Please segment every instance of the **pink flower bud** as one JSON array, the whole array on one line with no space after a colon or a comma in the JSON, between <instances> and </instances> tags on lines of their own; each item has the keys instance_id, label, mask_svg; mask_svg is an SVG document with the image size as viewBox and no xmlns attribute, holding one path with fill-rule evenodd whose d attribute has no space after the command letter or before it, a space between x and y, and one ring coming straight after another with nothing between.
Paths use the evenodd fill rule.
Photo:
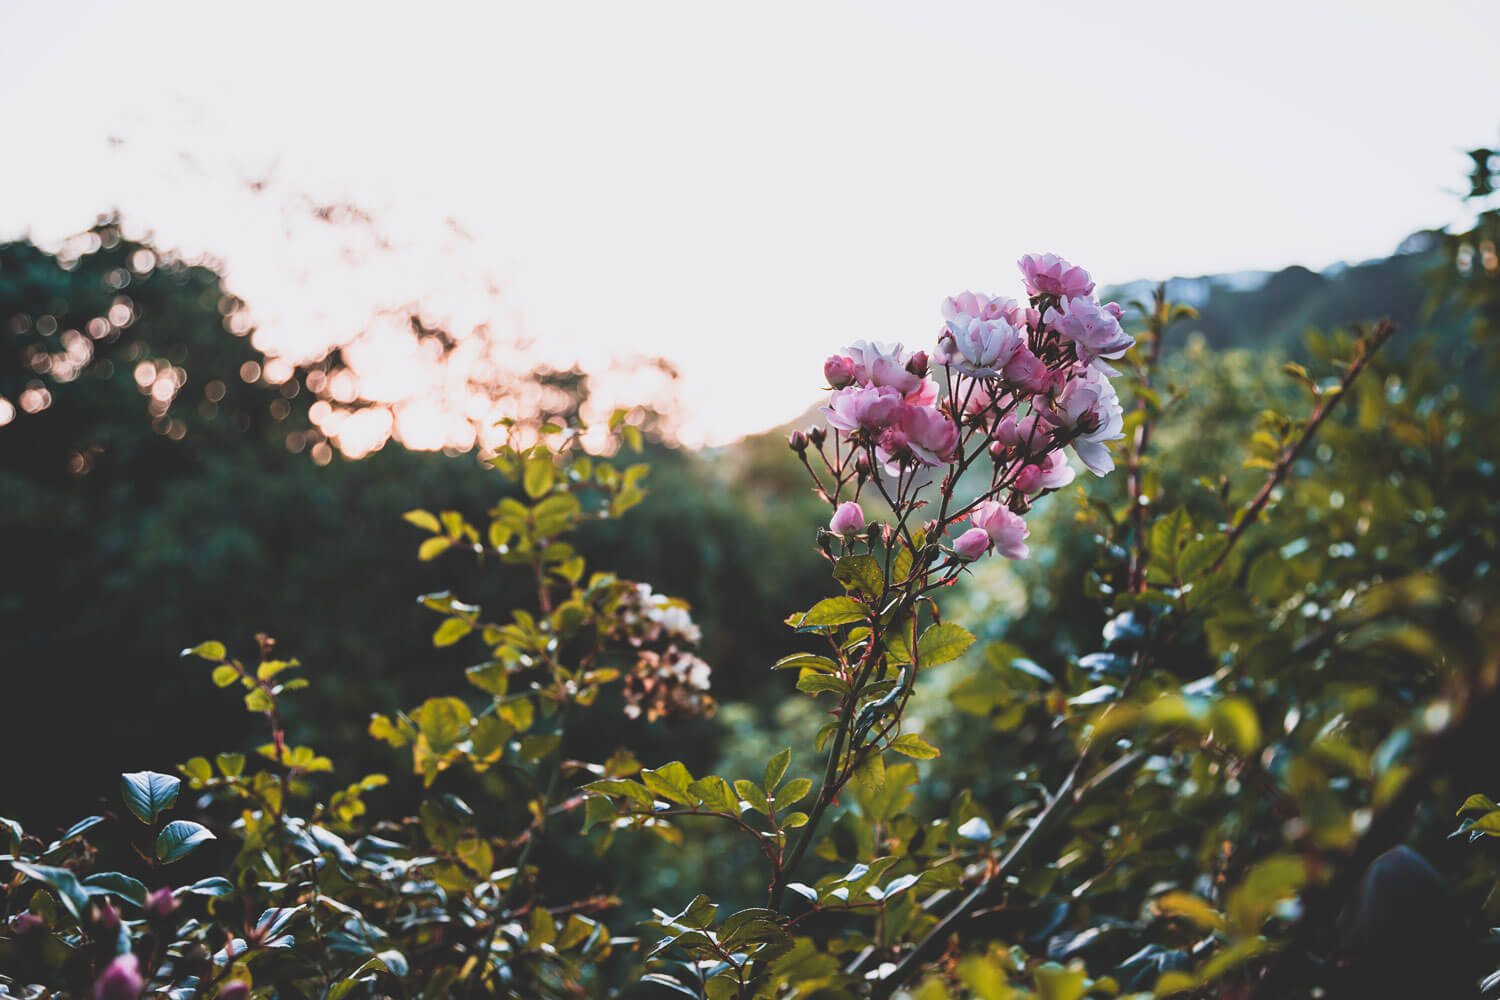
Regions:
<instances>
[{"instance_id":1,"label":"pink flower bud","mask_svg":"<svg viewBox=\"0 0 1500 1000\"><path fill-rule=\"evenodd\" d=\"M140 972L137 957L132 953L126 953L115 958L103 971L94 986L95 1000L137 1000L145 984Z\"/></svg>"},{"instance_id":2,"label":"pink flower bud","mask_svg":"<svg viewBox=\"0 0 1500 1000\"><path fill-rule=\"evenodd\" d=\"M986 532L1000 554L1009 559L1022 559L1029 557L1029 549L1024 541L1029 535L1029 529L1020 515L994 501L980 503L971 517L972 524Z\"/></svg>"},{"instance_id":3,"label":"pink flower bud","mask_svg":"<svg viewBox=\"0 0 1500 1000\"><path fill-rule=\"evenodd\" d=\"M855 379L854 363L849 357L834 355L825 360L824 373L830 387L837 389L843 388L853 383Z\"/></svg>"},{"instance_id":4,"label":"pink flower bud","mask_svg":"<svg viewBox=\"0 0 1500 1000\"><path fill-rule=\"evenodd\" d=\"M822 426L813 426L807 432L807 436L809 441L814 447L821 448L826 440L827 432Z\"/></svg>"},{"instance_id":5,"label":"pink flower bud","mask_svg":"<svg viewBox=\"0 0 1500 1000\"><path fill-rule=\"evenodd\" d=\"M988 534L983 528L975 527L964 532L954 541L954 550L959 557L967 561L973 561L984 555L990 547L990 538Z\"/></svg>"},{"instance_id":6,"label":"pink flower bud","mask_svg":"<svg viewBox=\"0 0 1500 1000\"><path fill-rule=\"evenodd\" d=\"M996 440L991 442L988 447L988 451L993 461L998 464L1006 462L1010 456L1010 447L1002 441Z\"/></svg>"},{"instance_id":7,"label":"pink flower bud","mask_svg":"<svg viewBox=\"0 0 1500 1000\"><path fill-rule=\"evenodd\" d=\"M120 912L106 899L96 904L95 911L96 926L100 938L108 940L115 938L121 923Z\"/></svg>"},{"instance_id":8,"label":"pink flower bud","mask_svg":"<svg viewBox=\"0 0 1500 1000\"><path fill-rule=\"evenodd\" d=\"M929 355L924 351L917 351L908 361L906 367L908 372L919 377L925 377L929 367Z\"/></svg>"},{"instance_id":9,"label":"pink flower bud","mask_svg":"<svg viewBox=\"0 0 1500 1000\"><path fill-rule=\"evenodd\" d=\"M154 919L163 919L176 909L178 904L171 888L163 887L149 894L145 907L148 917Z\"/></svg>"},{"instance_id":10,"label":"pink flower bud","mask_svg":"<svg viewBox=\"0 0 1500 1000\"><path fill-rule=\"evenodd\" d=\"M28 911L23 911L12 920L12 927L16 934L21 935L45 929L45 924L40 917Z\"/></svg>"},{"instance_id":11,"label":"pink flower bud","mask_svg":"<svg viewBox=\"0 0 1500 1000\"><path fill-rule=\"evenodd\" d=\"M1037 492L1041 485L1042 479L1042 469L1036 465L1030 464L1023 467L1017 475L1013 485L1015 489L1028 494Z\"/></svg>"},{"instance_id":12,"label":"pink flower bud","mask_svg":"<svg viewBox=\"0 0 1500 1000\"><path fill-rule=\"evenodd\" d=\"M796 430L789 435L788 442L790 449L799 454L803 453L807 449L809 441L807 435L800 430Z\"/></svg>"},{"instance_id":13,"label":"pink flower bud","mask_svg":"<svg viewBox=\"0 0 1500 1000\"><path fill-rule=\"evenodd\" d=\"M865 519L860 505L853 501L846 501L838 506L829 522L829 530L836 534L845 535L851 535L860 531L865 527Z\"/></svg>"},{"instance_id":14,"label":"pink flower bud","mask_svg":"<svg viewBox=\"0 0 1500 1000\"><path fill-rule=\"evenodd\" d=\"M868 453L862 452L857 456L855 463L856 472L861 480L867 479L871 475L872 467Z\"/></svg>"}]
</instances>

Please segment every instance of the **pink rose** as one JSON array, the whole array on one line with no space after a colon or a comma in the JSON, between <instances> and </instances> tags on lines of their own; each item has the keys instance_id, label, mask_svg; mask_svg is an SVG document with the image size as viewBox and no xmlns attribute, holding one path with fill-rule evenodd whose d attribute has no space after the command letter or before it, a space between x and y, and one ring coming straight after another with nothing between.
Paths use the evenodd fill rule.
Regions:
<instances>
[{"instance_id":1,"label":"pink rose","mask_svg":"<svg viewBox=\"0 0 1500 1000\"><path fill-rule=\"evenodd\" d=\"M1022 467L1017 474L1013 484L1015 489L1025 494L1032 494L1038 492L1042 476L1042 470L1036 464L1029 464Z\"/></svg>"},{"instance_id":2,"label":"pink rose","mask_svg":"<svg viewBox=\"0 0 1500 1000\"><path fill-rule=\"evenodd\" d=\"M1059 489L1071 483L1075 477L1075 473L1062 451L1053 451L1044 456L1040 463L1041 475L1039 487L1043 490Z\"/></svg>"},{"instance_id":3,"label":"pink rose","mask_svg":"<svg viewBox=\"0 0 1500 1000\"><path fill-rule=\"evenodd\" d=\"M931 466L948 460L957 446L959 438L958 428L952 421L934 408L908 405L902 408L899 427L907 439L907 444L914 456L923 464Z\"/></svg>"},{"instance_id":4,"label":"pink rose","mask_svg":"<svg viewBox=\"0 0 1500 1000\"><path fill-rule=\"evenodd\" d=\"M852 363L854 378L861 386L892 387L905 395L920 388L921 377L909 371L906 366L911 356L904 354L900 344L893 346L860 341L846 349L847 356Z\"/></svg>"},{"instance_id":5,"label":"pink rose","mask_svg":"<svg viewBox=\"0 0 1500 1000\"><path fill-rule=\"evenodd\" d=\"M1004 366L1003 375L1005 380L1024 392L1034 394L1048 391L1053 386L1053 375L1042 361L1023 343L1018 348Z\"/></svg>"},{"instance_id":6,"label":"pink rose","mask_svg":"<svg viewBox=\"0 0 1500 1000\"><path fill-rule=\"evenodd\" d=\"M1059 306L1049 308L1043 317L1045 322L1062 337L1074 342L1080 360L1088 364L1098 358L1119 358L1134 344L1134 339L1124 331L1115 313L1091 298L1083 297L1061 299Z\"/></svg>"},{"instance_id":7,"label":"pink rose","mask_svg":"<svg viewBox=\"0 0 1500 1000\"><path fill-rule=\"evenodd\" d=\"M995 376L1023 344L1023 338L1017 330L1003 319L987 320L963 317L949 322L939 339L934 355L941 364L953 366L968 374L976 376Z\"/></svg>"},{"instance_id":8,"label":"pink rose","mask_svg":"<svg viewBox=\"0 0 1500 1000\"><path fill-rule=\"evenodd\" d=\"M94 995L97 1000L137 1000L145 984L140 972L137 957L132 953L126 953L115 958L100 975L94 986Z\"/></svg>"},{"instance_id":9,"label":"pink rose","mask_svg":"<svg viewBox=\"0 0 1500 1000\"><path fill-rule=\"evenodd\" d=\"M903 400L901 392L892 387L870 387L850 386L833 392L829 405L823 408L829 424L837 429L849 432L859 430L880 431L898 419Z\"/></svg>"},{"instance_id":10,"label":"pink rose","mask_svg":"<svg viewBox=\"0 0 1500 1000\"><path fill-rule=\"evenodd\" d=\"M1070 264L1064 259L1052 253L1026 254L1018 262L1029 295L1045 294L1063 297L1082 296L1090 294L1094 288L1094 283L1088 272L1082 268Z\"/></svg>"},{"instance_id":11,"label":"pink rose","mask_svg":"<svg viewBox=\"0 0 1500 1000\"><path fill-rule=\"evenodd\" d=\"M985 501L978 506L970 519L977 528L983 529L999 553L1009 559L1022 559L1029 557L1029 550L1025 543L1030 531L1022 517L996 501Z\"/></svg>"},{"instance_id":12,"label":"pink rose","mask_svg":"<svg viewBox=\"0 0 1500 1000\"><path fill-rule=\"evenodd\" d=\"M1052 409L1046 414L1049 420L1064 430L1076 433L1070 442L1076 454L1095 475L1103 476L1113 469L1114 464L1105 442L1123 438L1123 412L1113 386L1103 374L1090 367L1069 382L1053 402Z\"/></svg>"},{"instance_id":13,"label":"pink rose","mask_svg":"<svg viewBox=\"0 0 1500 1000\"><path fill-rule=\"evenodd\" d=\"M855 379L854 372L854 363L850 358L838 355L833 355L826 360L824 366L824 373L828 383L833 389L841 389L853 383Z\"/></svg>"},{"instance_id":14,"label":"pink rose","mask_svg":"<svg viewBox=\"0 0 1500 1000\"><path fill-rule=\"evenodd\" d=\"M863 530L866 522L860 505L854 501L847 501L840 504L835 510L829 524L829 530L836 534L848 536Z\"/></svg>"},{"instance_id":15,"label":"pink rose","mask_svg":"<svg viewBox=\"0 0 1500 1000\"><path fill-rule=\"evenodd\" d=\"M1035 412L1018 420L1014 415L1010 415L1001 420L992 434L992 439L1010 448L1017 449L1028 454L1038 453L1049 445L1051 438L1051 429Z\"/></svg>"},{"instance_id":16,"label":"pink rose","mask_svg":"<svg viewBox=\"0 0 1500 1000\"><path fill-rule=\"evenodd\" d=\"M984 555L988 550L991 544L990 535L982 528L974 527L959 535L954 544L955 553L966 561L973 561Z\"/></svg>"}]
</instances>

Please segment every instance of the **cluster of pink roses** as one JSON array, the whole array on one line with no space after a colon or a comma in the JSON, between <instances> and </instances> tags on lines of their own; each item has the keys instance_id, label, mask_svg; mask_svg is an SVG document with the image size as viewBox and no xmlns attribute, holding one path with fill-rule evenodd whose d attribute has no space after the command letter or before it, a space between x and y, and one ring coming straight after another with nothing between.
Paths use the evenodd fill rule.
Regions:
<instances>
[{"instance_id":1,"label":"cluster of pink roses","mask_svg":"<svg viewBox=\"0 0 1500 1000\"><path fill-rule=\"evenodd\" d=\"M847 536L865 527L857 492L872 477L896 508L908 503L946 467L945 497L975 460L987 452L993 466L989 488L938 528L945 531L965 518L972 526L955 537L951 549L959 561L972 561L992 550L1013 560L1027 557L1025 514L1033 497L1068 484L1075 477L1062 450L1070 447L1087 469L1102 477L1114 467L1106 442L1122 438L1123 413L1110 377L1119 374L1108 362L1122 357L1135 341L1121 326L1122 308L1096 299L1089 272L1053 254L1030 254L1018 261L1029 299L1025 302L965 292L942 303L943 326L931 353L862 341L827 359L823 370L833 394L823 412L835 436L836 465L829 463L841 487L850 461L859 469L855 501L838 502L829 530Z\"/></svg>"}]
</instances>

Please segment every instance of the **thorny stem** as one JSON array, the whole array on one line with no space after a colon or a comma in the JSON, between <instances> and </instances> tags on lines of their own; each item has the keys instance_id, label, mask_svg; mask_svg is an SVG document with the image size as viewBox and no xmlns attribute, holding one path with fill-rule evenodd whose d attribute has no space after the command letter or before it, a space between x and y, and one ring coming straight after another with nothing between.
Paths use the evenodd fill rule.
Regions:
<instances>
[{"instance_id":1,"label":"thorny stem","mask_svg":"<svg viewBox=\"0 0 1500 1000\"><path fill-rule=\"evenodd\" d=\"M1149 404L1144 395L1138 395L1134 408L1144 416L1136 430L1127 461L1127 481L1131 512L1134 545L1129 560L1127 576L1131 592L1140 593L1145 589L1146 577L1147 546L1145 533L1146 521L1146 505L1143 501L1142 464L1155 424L1146 413ZM1159 364L1166 327L1170 321L1163 282L1153 291L1153 310L1146 320L1152 339L1141 377L1141 386L1149 390L1152 386L1152 374Z\"/></svg>"},{"instance_id":2,"label":"thorny stem","mask_svg":"<svg viewBox=\"0 0 1500 1000\"><path fill-rule=\"evenodd\" d=\"M1099 790L1142 763L1148 755L1144 750L1136 750L1118 759L1081 784L1079 780L1088 755L1083 753L1049 799L1043 809L1002 859L980 884L976 886L909 952L898 962L892 971L874 982L870 994L871 1000L887 1000L942 948L961 923L997 884L1013 873L1042 835L1061 819Z\"/></svg>"},{"instance_id":3,"label":"thorny stem","mask_svg":"<svg viewBox=\"0 0 1500 1000\"><path fill-rule=\"evenodd\" d=\"M1226 545L1210 569L1210 574L1221 568L1234 546L1256 520L1271 498L1273 492L1285 479L1298 456L1370 361L1395 332L1396 327L1387 320L1381 320L1367 337L1359 327L1354 328L1360 334L1358 351L1340 380L1337 393L1321 393L1313 412L1299 437L1283 451L1260 490L1226 532Z\"/></svg>"}]
</instances>

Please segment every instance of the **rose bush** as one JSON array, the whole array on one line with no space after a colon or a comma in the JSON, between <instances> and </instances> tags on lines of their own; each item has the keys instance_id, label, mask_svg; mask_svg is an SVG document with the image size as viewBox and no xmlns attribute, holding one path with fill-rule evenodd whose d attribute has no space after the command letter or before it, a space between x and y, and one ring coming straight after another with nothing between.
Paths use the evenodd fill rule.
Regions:
<instances>
[{"instance_id":1,"label":"rose bush","mask_svg":"<svg viewBox=\"0 0 1500 1000\"><path fill-rule=\"evenodd\" d=\"M520 428L490 462L509 485L479 522L453 511L407 513L423 561L464 555L531 581L530 602L497 614L448 591L419 598L440 618L432 643L474 650L465 692L374 715L368 728L427 789L413 810L382 801L386 776L340 774L335 761L290 738L282 707L308 680L266 635L247 659L212 640L185 652L266 724L255 756L231 750L121 777L120 801L51 838L2 820L9 877L0 900L0 985L15 995L220 997L495 996L883 997L1288 996L1341 988L1344 965L1334 920L1373 854L1407 838L1429 843L1436 818L1464 805L1479 836L1489 800L1450 801L1455 783L1481 781L1469 751L1496 706L1494 421L1446 396L1441 372L1384 358L1389 326L1317 343L1318 357L1287 368L1306 403L1272 397L1235 469L1187 467L1160 446L1194 388L1164 383L1163 340L1184 312L1158 296L1127 308L1100 302L1088 272L1048 253L1021 259L1024 302L965 292L941 304L941 326L923 351L859 341L826 361L827 419L788 442L830 515L813 537L833 592L785 621L811 647L774 663L817 725L748 770L695 776L680 761L641 761L627 746L587 759L590 713L620 710L642 727L715 712L711 675L688 604L589 566L574 542L580 525L622 516L644 499L645 466L584 453L579 425ZM1033 659L1001 640L982 644L943 608L956 584L1003 561L1041 589L1054 565L1031 527L1062 508L1039 499L1072 486L1085 546L1077 601L1034 612L1051 630L1094 644ZM609 889L566 896L548 874L584 846L618 865L719 837L743 838L759 861L754 898L729 908L683 884L667 898L623 902L655 913L639 927L614 921L622 903ZM624 413L611 421L618 458L640 442ZM1461 888L1496 881L1477 860L1458 873ZM1464 288L1494 288L1494 271L1470 270ZM1070 455L1094 475L1076 482Z\"/></svg>"}]
</instances>

